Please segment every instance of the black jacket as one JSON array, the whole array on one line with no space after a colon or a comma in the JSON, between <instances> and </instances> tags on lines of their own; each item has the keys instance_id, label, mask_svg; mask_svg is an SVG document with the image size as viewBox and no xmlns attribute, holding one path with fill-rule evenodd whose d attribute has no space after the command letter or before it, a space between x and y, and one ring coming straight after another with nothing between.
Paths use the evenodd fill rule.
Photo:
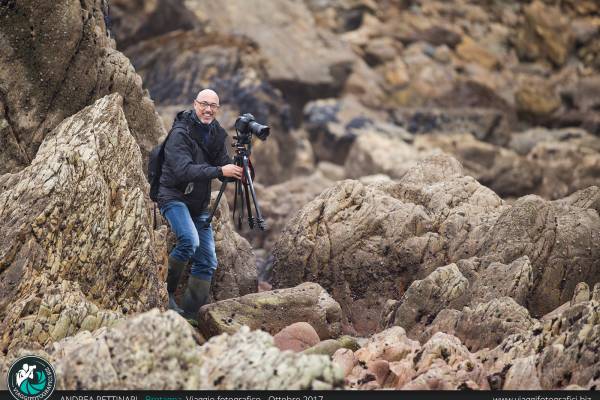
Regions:
<instances>
[{"instance_id":1,"label":"black jacket","mask_svg":"<svg viewBox=\"0 0 600 400\"><path fill-rule=\"evenodd\" d=\"M206 145L200 139L200 127L192 118L193 110L187 110L177 114L165 145L164 154L164 159L158 194L158 204L161 208L169 202L175 200L184 202L188 207L192 216L196 216L208 208L211 189L211 180L222 176L221 172L219 167L231 163L226 144L227 134L215 119L210 125L210 131Z\"/></svg>"}]
</instances>

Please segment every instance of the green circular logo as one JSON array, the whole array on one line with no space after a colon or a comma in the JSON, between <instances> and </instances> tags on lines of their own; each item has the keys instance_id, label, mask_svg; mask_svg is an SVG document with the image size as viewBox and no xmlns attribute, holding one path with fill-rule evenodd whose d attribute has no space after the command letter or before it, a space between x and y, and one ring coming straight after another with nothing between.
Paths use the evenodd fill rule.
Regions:
<instances>
[{"instance_id":1,"label":"green circular logo","mask_svg":"<svg viewBox=\"0 0 600 400\"><path fill-rule=\"evenodd\" d=\"M35 356L26 356L18 359L14 362L9 370L7 378L7 386L12 396L18 400L43 400L48 399L54 390L55 386L55 373L53 368L45 359Z\"/></svg>"}]
</instances>

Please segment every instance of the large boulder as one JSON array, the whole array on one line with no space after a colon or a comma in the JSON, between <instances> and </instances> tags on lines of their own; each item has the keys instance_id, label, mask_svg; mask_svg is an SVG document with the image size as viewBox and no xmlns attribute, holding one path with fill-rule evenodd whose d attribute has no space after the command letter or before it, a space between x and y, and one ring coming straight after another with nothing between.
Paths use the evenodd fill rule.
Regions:
<instances>
[{"instance_id":1,"label":"large boulder","mask_svg":"<svg viewBox=\"0 0 600 400\"><path fill-rule=\"evenodd\" d=\"M224 300L204 306L200 309L200 330L207 336L213 336L224 332L231 333L238 331L244 324L252 329L260 329L273 334L296 322L307 322L315 329L321 339L335 338L341 334L342 316L339 304L329 296L327 292L318 284L310 283L304 283L293 288L255 293L236 298Z\"/></svg>"},{"instance_id":2,"label":"large boulder","mask_svg":"<svg viewBox=\"0 0 600 400\"><path fill-rule=\"evenodd\" d=\"M360 334L378 330L379 316L386 299L400 298L413 280L424 278L437 267L445 265L448 258L460 259L477 250L480 238L500 212L502 201L494 193L478 184L474 179L462 176L462 168L456 160L442 153L419 163L397 183L365 185L357 181L344 181L327 190L306 206L289 222L274 249L273 283L276 288L294 286L306 280L320 282L341 305L345 315Z\"/></svg>"},{"instance_id":3,"label":"large boulder","mask_svg":"<svg viewBox=\"0 0 600 400\"><path fill-rule=\"evenodd\" d=\"M152 102L143 88L141 80L126 57L114 49L114 44L107 35L102 12L98 1L86 0L79 2L62 0L55 2L23 1L17 6L3 6L0 15L4 22L0 26L0 121L0 172L16 172L30 164L44 138L65 118L74 114L103 96L115 92L123 96L123 108L129 129L141 148L144 157L164 133Z\"/></svg>"},{"instance_id":4,"label":"large boulder","mask_svg":"<svg viewBox=\"0 0 600 400\"><path fill-rule=\"evenodd\" d=\"M126 314L145 311L165 303L166 293L160 278L163 260L164 245L154 231L146 178L143 173L140 149L130 131L122 108L123 98L116 94L102 98L64 121L47 135L31 165L17 173L0 175L0 198L3 206L0 210L0 236L5 238L0 246L0 286L4 295L0 301L2 334L1 345L3 351L24 346L43 345L82 330L94 329Z\"/></svg>"},{"instance_id":5,"label":"large boulder","mask_svg":"<svg viewBox=\"0 0 600 400\"><path fill-rule=\"evenodd\" d=\"M234 335L225 334L214 338L201 346L201 339L189 324L172 310L162 313L155 309L149 312L124 320L109 328L102 328L93 333L84 332L59 342L46 352L37 352L51 362L56 371L58 390L142 390L169 390L298 389L332 389L341 387L343 380L342 371L324 356L306 355L280 351L274 346L272 337L263 331L250 332L246 326ZM8 357L0 357L0 370L6 373L12 359Z\"/></svg>"},{"instance_id":6,"label":"large boulder","mask_svg":"<svg viewBox=\"0 0 600 400\"><path fill-rule=\"evenodd\" d=\"M277 288L294 286L307 280L319 283L340 303L345 316L359 333L375 332L378 328L379 315L387 299L399 299L414 280L425 278L438 267L478 256L484 269L495 261L507 265L524 256L530 259L532 274L529 283L525 282L513 293L520 303L525 296L528 309L534 316L542 315L569 299L577 283L583 281L593 284L600 279L599 273L594 267L600 258L598 248L594 244L600 235L600 218L595 210L569 206L544 200L536 196L527 196L510 205L505 204L494 193L463 173L460 163L447 155L442 154L421 160L397 182L364 185L356 181L344 181L327 190L301 210L289 223L274 248L273 285ZM528 275L515 266L514 276L520 275L525 279Z\"/></svg>"}]
</instances>

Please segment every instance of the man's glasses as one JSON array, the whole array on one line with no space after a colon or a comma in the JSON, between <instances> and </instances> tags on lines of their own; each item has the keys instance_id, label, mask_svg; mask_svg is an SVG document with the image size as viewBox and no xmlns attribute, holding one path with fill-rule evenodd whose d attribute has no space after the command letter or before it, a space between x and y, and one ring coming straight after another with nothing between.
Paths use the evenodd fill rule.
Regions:
<instances>
[{"instance_id":1,"label":"man's glasses","mask_svg":"<svg viewBox=\"0 0 600 400\"><path fill-rule=\"evenodd\" d=\"M209 103L205 101L201 101L195 100L195 102L199 104L200 107L204 109L209 108L214 111L218 110L220 107L220 105L215 103Z\"/></svg>"}]
</instances>

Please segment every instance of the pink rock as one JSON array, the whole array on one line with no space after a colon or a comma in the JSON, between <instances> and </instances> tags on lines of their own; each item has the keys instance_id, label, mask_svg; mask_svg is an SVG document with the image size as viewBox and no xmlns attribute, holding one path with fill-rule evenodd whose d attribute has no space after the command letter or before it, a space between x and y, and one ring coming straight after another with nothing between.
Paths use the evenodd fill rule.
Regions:
<instances>
[{"instance_id":1,"label":"pink rock","mask_svg":"<svg viewBox=\"0 0 600 400\"><path fill-rule=\"evenodd\" d=\"M274 337L274 344L281 350L291 350L295 352L300 352L315 345L320 342L320 338L314 328L308 322L297 322L286 327L279 332Z\"/></svg>"},{"instance_id":2,"label":"pink rock","mask_svg":"<svg viewBox=\"0 0 600 400\"><path fill-rule=\"evenodd\" d=\"M345 348L341 348L334 353L332 358L333 362L340 366L344 372L345 377L349 375L355 366L357 364L358 360L355 356L353 351Z\"/></svg>"},{"instance_id":3,"label":"pink rock","mask_svg":"<svg viewBox=\"0 0 600 400\"><path fill-rule=\"evenodd\" d=\"M380 387L383 387L391 372L390 367L388 362L384 360L375 360L368 363L367 366L368 371L372 373L375 377L377 382Z\"/></svg>"}]
</instances>

